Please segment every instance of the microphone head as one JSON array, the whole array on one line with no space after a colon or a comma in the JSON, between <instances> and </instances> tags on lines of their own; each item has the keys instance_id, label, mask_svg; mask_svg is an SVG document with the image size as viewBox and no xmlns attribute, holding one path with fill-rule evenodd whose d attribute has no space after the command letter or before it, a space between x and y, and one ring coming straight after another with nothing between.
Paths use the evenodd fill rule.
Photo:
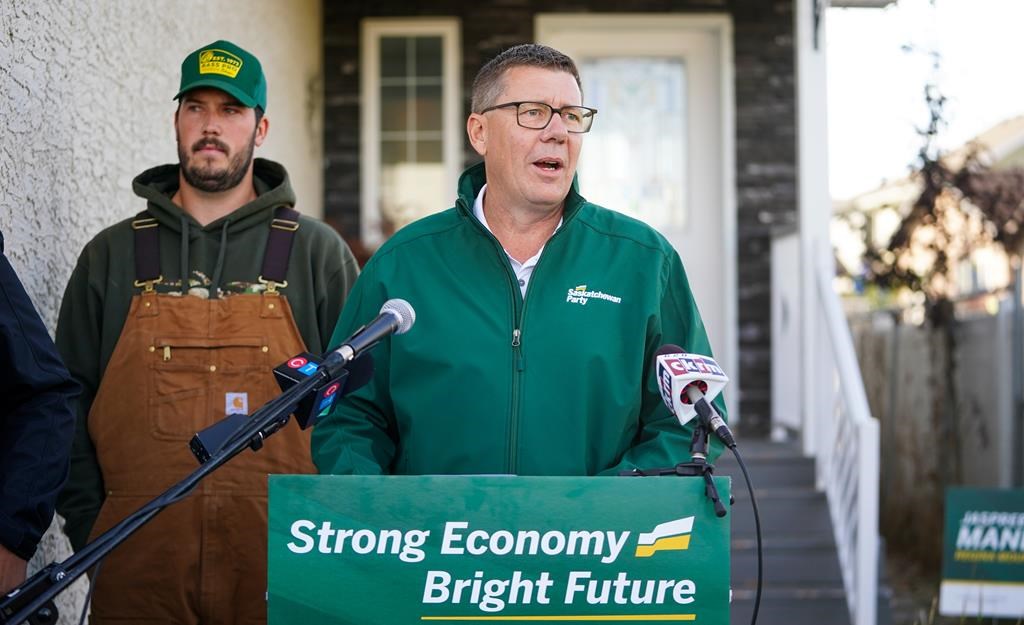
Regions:
<instances>
[{"instance_id":1,"label":"microphone head","mask_svg":"<svg viewBox=\"0 0 1024 625\"><path fill-rule=\"evenodd\" d=\"M729 379L711 357L687 353L676 345L666 345L656 351L655 358L655 366L659 389L662 399L682 425L694 417L696 413L692 402L687 395L687 388L691 386L698 388L709 402L719 394Z\"/></svg>"},{"instance_id":2,"label":"microphone head","mask_svg":"<svg viewBox=\"0 0 1024 625\"><path fill-rule=\"evenodd\" d=\"M398 320L398 327L393 334L403 334L409 330L413 325L415 321L415 312L412 306L405 299L394 298L385 302L380 310L381 315L387 313L395 316Z\"/></svg>"}]
</instances>

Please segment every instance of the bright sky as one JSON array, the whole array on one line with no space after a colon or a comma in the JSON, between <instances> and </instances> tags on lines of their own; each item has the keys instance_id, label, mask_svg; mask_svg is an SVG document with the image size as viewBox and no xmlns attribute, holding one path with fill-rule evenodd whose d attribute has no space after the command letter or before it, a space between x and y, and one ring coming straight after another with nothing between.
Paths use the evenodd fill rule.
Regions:
<instances>
[{"instance_id":1,"label":"bright sky","mask_svg":"<svg viewBox=\"0 0 1024 625\"><path fill-rule=\"evenodd\" d=\"M846 198L877 187L883 180L902 177L914 161L922 141L915 128L927 126L928 114L924 101L924 86L932 75L948 100L946 107L947 128L939 145L946 149L956 147L1005 119L1024 114L1024 74L1021 69L1021 30L1024 25L1024 0L898 0L897 4L884 9L830 9L827 16L830 167L830 185L833 198ZM942 58L938 74L933 73L930 51L938 51ZM902 51L903 46L913 46L912 52Z\"/></svg>"}]
</instances>

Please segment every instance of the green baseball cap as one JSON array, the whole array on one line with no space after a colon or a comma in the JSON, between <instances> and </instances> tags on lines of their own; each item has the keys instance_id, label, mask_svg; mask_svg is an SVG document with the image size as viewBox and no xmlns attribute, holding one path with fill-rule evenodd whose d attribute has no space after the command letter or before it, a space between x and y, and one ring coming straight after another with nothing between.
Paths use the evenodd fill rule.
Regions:
<instances>
[{"instance_id":1,"label":"green baseball cap","mask_svg":"<svg viewBox=\"0 0 1024 625\"><path fill-rule=\"evenodd\" d=\"M180 89L173 99L180 99L186 92L199 87L210 87L219 89L231 95L244 105L251 108L258 106L265 111L267 104L267 84L260 62L256 57L231 42L219 40L197 50L188 55L182 63Z\"/></svg>"}]
</instances>

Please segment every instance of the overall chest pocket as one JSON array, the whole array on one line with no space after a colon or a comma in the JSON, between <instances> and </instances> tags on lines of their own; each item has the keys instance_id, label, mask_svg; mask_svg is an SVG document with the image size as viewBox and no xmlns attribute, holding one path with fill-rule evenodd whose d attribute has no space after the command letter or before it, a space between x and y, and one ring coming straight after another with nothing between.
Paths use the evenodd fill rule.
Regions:
<instances>
[{"instance_id":1,"label":"overall chest pocket","mask_svg":"<svg viewBox=\"0 0 1024 625\"><path fill-rule=\"evenodd\" d=\"M187 440L198 431L223 418L226 414L227 398L247 404L245 412L251 413L263 403L268 392L266 377L271 380L267 338L257 336L217 338L187 337L159 337L154 342L150 362L151 390L149 405L150 421L155 437L168 440Z\"/></svg>"}]
</instances>

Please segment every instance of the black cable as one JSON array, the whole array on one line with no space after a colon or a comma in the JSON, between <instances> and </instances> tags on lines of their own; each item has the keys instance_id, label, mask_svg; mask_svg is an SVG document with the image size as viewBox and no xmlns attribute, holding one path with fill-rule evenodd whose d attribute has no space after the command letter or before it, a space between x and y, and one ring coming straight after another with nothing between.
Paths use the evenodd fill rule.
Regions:
<instances>
[{"instance_id":1,"label":"black cable","mask_svg":"<svg viewBox=\"0 0 1024 625\"><path fill-rule=\"evenodd\" d=\"M763 568L762 555L762 540L759 513L751 482L745 465L735 445L731 447L744 476L750 496L754 515L757 550L757 573L756 592L754 606L751 621L751 625L755 625L758 613L762 590L762 572Z\"/></svg>"}]
</instances>

